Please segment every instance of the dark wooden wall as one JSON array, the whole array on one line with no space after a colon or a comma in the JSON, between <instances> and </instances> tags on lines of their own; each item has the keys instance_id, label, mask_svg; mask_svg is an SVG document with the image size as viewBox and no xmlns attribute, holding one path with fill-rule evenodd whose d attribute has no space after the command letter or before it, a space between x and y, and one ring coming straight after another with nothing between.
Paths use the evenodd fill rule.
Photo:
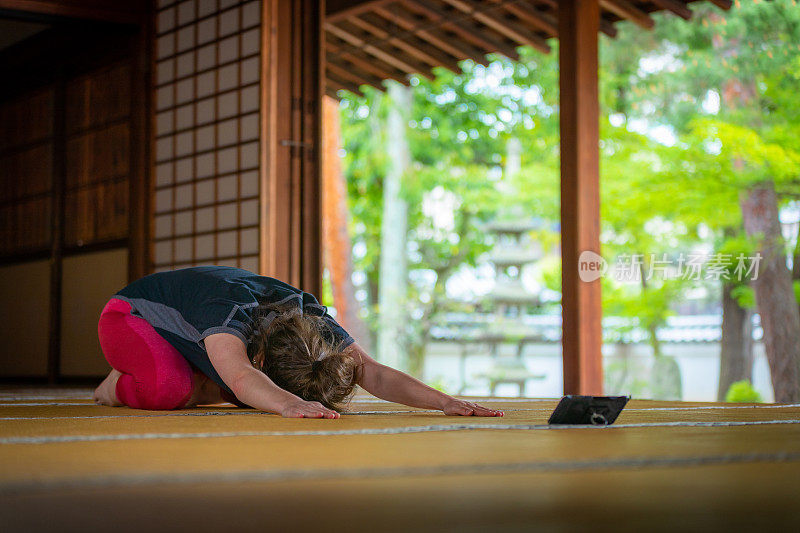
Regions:
<instances>
[{"instance_id":1,"label":"dark wooden wall","mask_svg":"<svg viewBox=\"0 0 800 533\"><path fill-rule=\"evenodd\" d=\"M10 101L0 103L0 171L2 175L0 182L0 256L9 256L27 252L48 250L51 243L51 207L53 164L53 136L54 92L53 87L45 87Z\"/></svg>"},{"instance_id":2,"label":"dark wooden wall","mask_svg":"<svg viewBox=\"0 0 800 533\"><path fill-rule=\"evenodd\" d=\"M128 58L116 63L70 80L66 85L65 126L66 145L65 149L66 163L64 244L67 248L127 238L129 232L128 221L128 204L131 163L131 91L132 65Z\"/></svg>"},{"instance_id":3,"label":"dark wooden wall","mask_svg":"<svg viewBox=\"0 0 800 533\"><path fill-rule=\"evenodd\" d=\"M55 23L54 27L0 53L0 72L4 83L0 91L0 268L10 284L0 296L0 306L13 322L12 310L37 318L37 335L47 334L46 353L26 353L31 340L9 326L2 331L12 342L0 352L0 378L41 378L52 382L103 374L107 369L96 339L96 321L102 306L113 292L144 273L148 252L143 243L149 217L146 213L131 213L131 203L146 210L147 180L146 99L142 98L147 66L146 33L139 27L70 21ZM47 297L17 302L27 292L41 291L42 284L47 287ZM47 364L18 364L20 355L38 360L44 356ZM13 282L27 288L17 292ZM134 239L138 244L128 251Z\"/></svg>"}]
</instances>

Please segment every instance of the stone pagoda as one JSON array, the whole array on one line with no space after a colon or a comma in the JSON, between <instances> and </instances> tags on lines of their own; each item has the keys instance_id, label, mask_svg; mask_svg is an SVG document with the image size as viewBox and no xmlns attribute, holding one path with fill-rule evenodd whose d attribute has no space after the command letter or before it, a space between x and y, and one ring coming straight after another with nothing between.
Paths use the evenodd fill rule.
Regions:
<instances>
[{"instance_id":1,"label":"stone pagoda","mask_svg":"<svg viewBox=\"0 0 800 533\"><path fill-rule=\"evenodd\" d=\"M543 379L544 376L532 373L526 369L522 356L525 344L540 340L536 332L524 323L523 317L540 304L539 295L527 289L522 282L522 272L524 267L539 260L542 254L539 244L527 238L531 231L540 227L536 221L519 216L510 216L496 219L485 226L486 231L496 236L496 244L488 256L495 269L495 285L489 293L484 296L483 303L492 309L493 317L487 326L483 336L490 348L494 364L488 371L477 376L488 380L493 396L498 385L511 382L519 387L519 396L523 395L526 381L530 379ZM502 344L516 344L515 354L510 357L501 353Z\"/></svg>"}]
</instances>

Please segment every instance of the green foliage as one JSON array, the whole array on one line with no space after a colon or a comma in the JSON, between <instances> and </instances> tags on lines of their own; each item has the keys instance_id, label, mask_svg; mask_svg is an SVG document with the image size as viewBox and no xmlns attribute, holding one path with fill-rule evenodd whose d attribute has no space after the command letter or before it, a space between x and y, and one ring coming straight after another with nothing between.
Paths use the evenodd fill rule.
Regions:
<instances>
[{"instance_id":1,"label":"green foliage","mask_svg":"<svg viewBox=\"0 0 800 533\"><path fill-rule=\"evenodd\" d=\"M737 7L723 14L710 5L692 5L697 16L689 23L666 14L659 14L655 32L641 32L627 26L616 40L601 41L601 106L618 128L601 121L602 220L604 229L603 254L608 260L621 253L670 254L711 247L718 253L746 256L755 249L743 237L739 198L743 191L760 182L772 181L781 195L797 196L800 171L800 98L800 12L790 0L771 2L737 2ZM620 287L610 283L603 284L604 313L631 317L639 327L659 326L668 308L679 301L686 290L702 287L711 288L713 280L662 287L659 282L649 285ZM641 129L665 128L674 138L662 144L631 129ZM741 306L754 307L753 290L743 283L732 289ZM719 101L719 110L712 109L715 98Z\"/></svg>"},{"instance_id":2,"label":"green foliage","mask_svg":"<svg viewBox=\"0 0 800 533\"><path fill-rule=\"evenodd\" d=\"M521 49L522 62L513 62L497 56L487 66L462 61L463 74L438 69L435 80L413 78L413 102L407 134L413 162L404 179L402 195L408 206L409 315L417 317L441 310L447 280L461 269L478 266L494 240L481 226L498 215L514 208L554 223L558 218L558 118L554 111L557 100L557 55L544 56L527 49ZM376 312L382 213L382 186L387 164L384 127L388 106L392 105L387 96L367 88L365 98L346 97L342 100L343 168L347 178L355 254L353 267L367 276L372 315ZM507 141L514 136L523 146L521 169L515 176L503 176ZM412 320L408 337L419 339L430 325L429 320ZM538 236L548 241L551 254L556 252L558 233L555 227L541 230Z\"/></svg>"},{"instance_id":3,"label":"green foliage","mask_svg":"<svg viewBox=\"0 0 800 533\"><path fill-rule=\"evenodd\" d=\"M331 282L330 273L326 268L323 273L322 284L322 293L319 300L321 304L330 306L334 302L333 295L333 287Z\"/></svg>"},{"instance_id":4,"label":"green foliage","mask_svg":"<svg viewBox=\"0 0 800 533\"><path fill-rule=\"evenodd\" d=\"M747 309L756 310L755 293L748 281L748 277L743 275L753 267L751 258L757 253L756 240L743 235L719 239L715 253L722 257L730 260L725 269L725 276L733 286L731 290L731 295L737 302L740 307Z\"/></svg>"},{"instance_id":5,"label":"green foliage","mask_svg":"<svg viewBox=\"0 0 800 533\"><path fill-rule=\"evenodd\" d=\"M430 382L429 380L426 384L431 387L437 390L446 394L452 393L447 385L447 383L443 376L438 376Z\"/></svg>"},{"instance_id":6,"label":"green foliage","mask_svg":"<svg viewBox=\"0 0 800 533\"><path fill-rule=\"evenodd\" d=\"M756 306L755 295L753 288L748 285L738 285L731 290L731 295L737 302L740 307L747 309L755 310Z\"/></svg>"},{"instance_id":7,"label":"green foliage","mask_svg":"<svg viewBox=\"0 0 800 533\"><path fill-rule=\"evenodd\" d=\"M639 377L645 373L640 369L634 368L634 362L629 359L622 359L620 360L608 360L604 362L604 392L609 395L629 395L636 398L643 398L650 397L649 384L647 380Z\"/></svg>"},{"instance_id":8,"label":"green foliage","mask_svg":"<svg viewBox=\"0 0 800 533\"><path fill-rule=\"evenodd\" d=\"M550 255L541 260L538 265L539 267L539 281L546 287L551 290L561 292L562 274L561 263L560 258L554 255Z\"/></svg>"},{"instance_id":9,"label":"green foliage","mask_svg":"<svg viewBox=\"0 0 800 533\"><path fill-rule=\"evenodd\" d=\"M362 252L354 254L354 268L368 277L369 302L374 305L377 301L378 272L380 233L382 214L382 188L387 162L384 146L383 122L387 112L384 93L365 87L365 98L358 98L348 93L341 101L342 146L343 154L342 165L347 179L348 205L351 216L351 234L355 249Z\"/></svg>"},{"instance_id":10,"label":"green foliage","mask_svg":"<svg viewBox=\"0 0 800 533\"><path fill-rule=\"evenodd\" d=\"M657 15L658 20L651 37L637 37L640 54L631 54L636 62L641 56L651 60L645 69L639 68L628 80L631 87L628 95L637 114L658 122L665 122L684 132L695 117L714 114L704 103L711 92L720 95L721 107L719 114L736 124L747 125L769 122L776 118L784 122L790 115L780 108L788 100L794 100L797 93L797 79L791 74L797 72L797 59L800 53L796 45L800 40L800 13L794 0L776 0L768 2L748 0L739 0L733 9L724 13L709 4L692 4L695 17L688 23L666 13Z\"/></svg>"},{"instance_id":11,"label":"green foliage","mask_svg":"<svg viewBox=\"0 0 800 533\"><path fill-rule=\"evenodd\" d=\"M748 380L743 380L732 383L727 392L725 398L725 402L738 403L758 403L762 402L762 396L756 391Z\"/></svg>"}]
</instances>

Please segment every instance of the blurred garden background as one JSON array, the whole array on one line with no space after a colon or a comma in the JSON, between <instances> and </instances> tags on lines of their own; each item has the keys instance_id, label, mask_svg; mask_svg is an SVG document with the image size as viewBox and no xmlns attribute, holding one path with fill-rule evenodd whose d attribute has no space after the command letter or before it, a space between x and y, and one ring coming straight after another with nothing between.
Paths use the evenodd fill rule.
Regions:
<instances>
[{"instance_id":1,"label":"blurred garden background","mask_svg":"<svg viewBox=\"0 0 800 533\"><path fill-rule=\"evenodd\" d=\"M690 22L660 12L652 32L622 21L616 38L600 35L602 255L610 266L630 258L638 273L625 279L607 274L602 280L605 393L655 399L772 401L774 379L786 361L766 358L761 316L780 320L782 301L797 306L800 282L800 10L794 0L747 1L724 13L712 5L692 5L696 15ZM407 87L389 80L383 92L363 85L362 94L340 91L338 100L326 96L324 119L325 299L343 325L378 359L399 367L450 393L547 396L562 394L560 307L558 41L551 40L554 51L547 55L522 46L518 62L496 54L482 64L465 60L459 73L437 67L434 78L414 77ZM736 279L735 258L764 252L756 242L770 233L787 272L776 273L792 285ZM664 259L675 265L694 255L717 259L717 269L706 269L701 276L650 275ZM760 228L751 210L777 209L780 223L776 228ZM785 345L800 334L792 329L773 341ZM789 367L795 364L798 354L787 354ZM782 293L767 306L766 294Z\"/></svg>"}]
</instances>

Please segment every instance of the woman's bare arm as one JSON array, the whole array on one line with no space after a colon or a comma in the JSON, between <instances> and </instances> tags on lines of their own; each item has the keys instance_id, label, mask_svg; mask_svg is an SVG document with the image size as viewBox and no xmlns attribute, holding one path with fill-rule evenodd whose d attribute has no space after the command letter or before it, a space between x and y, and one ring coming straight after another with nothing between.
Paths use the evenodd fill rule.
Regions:
<instances>
[{"instance_id":1,"label":"woman's bare arm","mask_svg":"<svg viewBox=\"0 0 800 533\"><path fill-rule=\"evenodd\" d=\"M253 367L247 356L245 344L237 336L227 333L218 333L207 336L204 341L207 352L212 365L224 382L230 387L237 399L246 404L260 410L277 413L287 417L326 418L339 418L339 413L325 407L318 402L308 402L279 387L263 373Z\"/></svg>"},{"instance_id":2,"label":"woman's bare arm","mask_svg":"<svg viewBox=\"0 0 800 533\"><path fill-rule=\"evenodd\" d=\"M361 366L359 385L372 394L385 400L421 408L442 410L447 415L503 416L502 411L492 410L467 401L457 399L430 387L418 380L402 372L377 362L364 351L361 347L354 343L348 349L353 356L360 360Z\"/></svg>"}]
</instances>

